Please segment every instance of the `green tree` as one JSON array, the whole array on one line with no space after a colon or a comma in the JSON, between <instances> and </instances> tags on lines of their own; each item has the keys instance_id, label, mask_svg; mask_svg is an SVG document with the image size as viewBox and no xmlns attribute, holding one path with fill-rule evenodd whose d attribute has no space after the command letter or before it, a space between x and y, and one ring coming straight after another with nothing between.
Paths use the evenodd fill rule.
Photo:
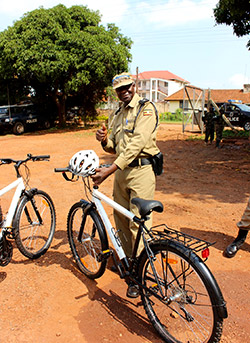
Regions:
<instances>
[{"instance_id":1,"label":"green tree","mask_svg":"<svg viewBox=\"0 0 250 343\"><path fill-rule=\"evenodd\" d=\"M217 24L221 24L232 25L235 34L239 37L250 34L250 0L220 0L216 6L214 12L215 20ZM250 49L250 41L247 42L248 49Z\"/></svg>"},{"instance_id":2,"label":"green tree","mask_svg":"<svg viewBox=\"0 0 250 343\"><path fill-rule=\"evenodd\" d=\"M50 9L41 8L25 14L20 20L15 22L13 26L0 33L0 79L11 82L16 78L39 98L52 97L58 108L59 121L61 125L65 123L66 101L68 97L76 96L81 98L85 114L93 117L96 104L102 99L105 93L105 88L109 85L114 74L127 70L131 57L130 50L132 41L120 33L118 28L112 24L107 25L107 28L100 24L101 17L98 11L92 11L83 6L74 6L67 8L61 4Z\"/></svg>"}]
</instances>

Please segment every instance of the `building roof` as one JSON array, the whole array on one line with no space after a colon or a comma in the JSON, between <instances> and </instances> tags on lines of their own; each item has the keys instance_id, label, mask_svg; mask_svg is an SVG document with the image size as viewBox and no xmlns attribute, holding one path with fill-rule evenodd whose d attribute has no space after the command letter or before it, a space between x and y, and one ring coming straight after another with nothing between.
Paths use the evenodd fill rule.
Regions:
<instances>
[{"instance_id":1,"label":"building roof","mask_svg":"<svg viewBox=\"0 0 250 343\"><path fill-rule=\"evenodd\" d=\"M243 90L245 89L211 89L210 91L210 95L211 99L215 102L226 102L229 100L241 100L243 104L244 103L250 103L250 93L249 91L247 92ZM184 90L182 89L164 99L167 101L176 101L183 100L184 94ZM194 95L193 89L187 86L187 90L191 100L193 99ZM200 94L201 89L197 88L196 94L195 98L197 99ZM205 90L205 101L209 100L208 99L208 90ZM185 94L185 99L188 99L186 93Z\"/></svg>"},{"instance_id":2,"label":"building roof","mask_svg":"<svg viewBox=\"0 0 250 343\"><path fill-rule=\"evenodd\" d=\"M146 71L138 74L138 79L141 80L148 80L153 78L158 79L168 80L189 83L189 82L178 76L166 70L164 71ZM136 75L133 75L134 78L136 78Z\"/></svg>"}]
</instances>

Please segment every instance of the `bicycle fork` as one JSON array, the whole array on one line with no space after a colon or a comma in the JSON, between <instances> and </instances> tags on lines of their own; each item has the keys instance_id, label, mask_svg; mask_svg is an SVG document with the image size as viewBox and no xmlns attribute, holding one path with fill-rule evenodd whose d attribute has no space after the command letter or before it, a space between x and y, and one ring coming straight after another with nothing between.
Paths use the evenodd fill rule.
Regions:
<instances>
[{"instance_id":1,"label":"bicycle fork","mask_svg":"<svg viewBox=\"0 0 250 343\"><path fill-rule=\"evenodd\" d=\"M36 194L37 190L38 189L34 188L29 191L25 191L24 194L29 199L35 214L36 214L37 220L38 218L38 223L39 225L43 225L43 221L39 211L36 205L36 203L34 199L34 195ZM29 222L30 225L34 224L27 207L27 205L24 209L25 214L28 222Z\"/></svg>"}]
</instances>

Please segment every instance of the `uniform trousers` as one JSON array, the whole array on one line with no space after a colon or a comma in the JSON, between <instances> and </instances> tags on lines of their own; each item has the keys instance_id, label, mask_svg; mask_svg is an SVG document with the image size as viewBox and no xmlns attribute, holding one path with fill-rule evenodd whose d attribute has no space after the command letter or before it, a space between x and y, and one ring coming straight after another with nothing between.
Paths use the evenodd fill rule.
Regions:
<instances>
[{"instance_id":1,"label":"uniform trousers","mask_svg":"<svg viewBox=\"0 0 250 343\"><path fill-rule=\"evenodd\" d=\"M238 228L241 229L246 230L250 230L250 196L248 202L248 203L246 208L243 214L241 219L237 224Z\"/></svg>"},{"instance_id":2,"label":"uniform trousers","mask_svg":"<svg viewBox=\"0 0 250 343\"><path fill-rule=\"evenodd\" d=\"M131 201L133 198L138 197L148 200L154 199L155 187L155 175L151 165L145 165L132 168L128 167L123 170L117 170L115 174L113 195L115 201L139 217L140 217L138 209ZM114 212L114 217L116 225L126 256L131 258L136 237L138 230L138 226L127 218L115 211ZM147 227L151 229L152 223L152 213L149 220L145 222ZM143 243L141 238L137 255L140 253L143 248Z\"/></svg>"}]
</instances>

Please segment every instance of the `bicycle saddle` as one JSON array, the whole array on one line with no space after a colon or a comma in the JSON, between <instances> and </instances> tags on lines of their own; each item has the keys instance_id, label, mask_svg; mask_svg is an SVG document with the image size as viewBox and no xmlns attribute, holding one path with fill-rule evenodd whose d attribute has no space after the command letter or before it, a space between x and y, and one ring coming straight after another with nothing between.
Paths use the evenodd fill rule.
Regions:
<instances>
[{"instance_id":1,"label":"bicycle saddle","mask_svg":"<svg viewBox=\"0 0 250 343\"><path fill-rule=\"evenodd\" d=\"M159 212L159 213L163 212L163 205L160 201L152 200L147 200L139 198L134 198L130 201L138 207L141 217L144 217L149 214L153 211Z\"/></svg>"}]
</instances>

